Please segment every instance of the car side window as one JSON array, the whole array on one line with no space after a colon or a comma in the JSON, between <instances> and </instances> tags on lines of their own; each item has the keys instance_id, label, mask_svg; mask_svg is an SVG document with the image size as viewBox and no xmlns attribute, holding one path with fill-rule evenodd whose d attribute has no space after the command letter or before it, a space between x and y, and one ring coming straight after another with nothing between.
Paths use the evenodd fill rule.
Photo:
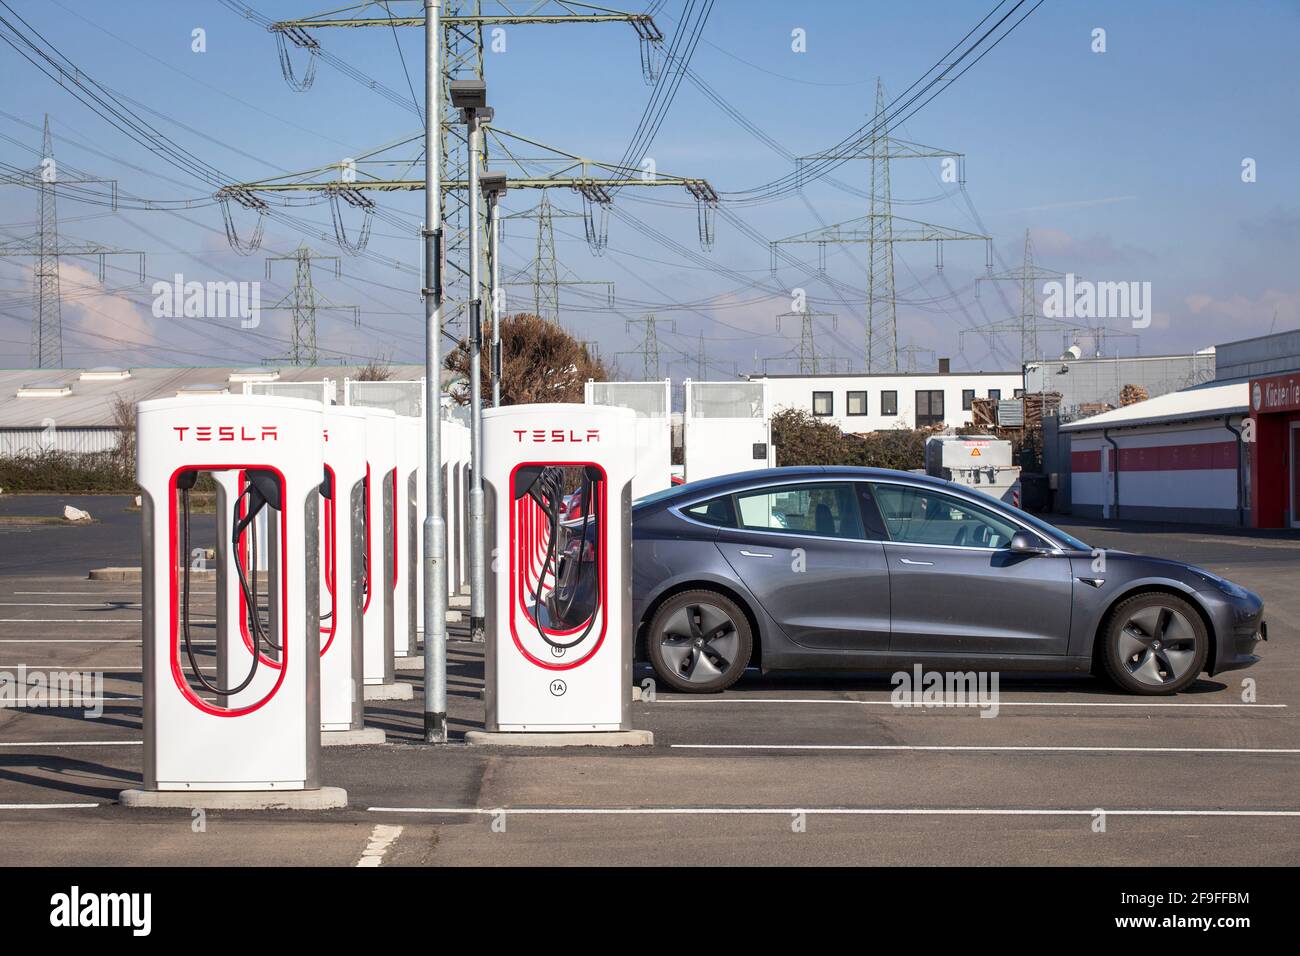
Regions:
<instances>
[{"instance_id":1,"label":"car side window","mask_svg":"<svg viewBox=\"0 0 1300 956\"><path fill-rule=\"evenodd\" d=\"M683 513L693 519L708 524L726 527L734 527L735 523L734 509L729 494L718 497L683 508Z\"/></svg>"},{"instance_id":2,"label":"car side window","mask_svg":"<svg viewBox=\"0 0 1300 956\"><path fill-rule=\"evenodd\" d=\"M1016 524L989 511L949 495L926 488L880 483L874 485L875 497L891 541L903 543L1001 549L1007 546L1012 536L1020 529Z\"/></svg>"},{"instance_id":3,"label":"car side window","mask_svg":"<svg viewBox=\"0 0 1300 956\"><path fill-rule=\"evenodd\" d=\"M864 537L861 515L855 490L850 483L827 483L823 484L797 484L759 489L734 495L739 526L747 529L785 531L805 535L860 539Z\"/></svg>"}]
</instances>

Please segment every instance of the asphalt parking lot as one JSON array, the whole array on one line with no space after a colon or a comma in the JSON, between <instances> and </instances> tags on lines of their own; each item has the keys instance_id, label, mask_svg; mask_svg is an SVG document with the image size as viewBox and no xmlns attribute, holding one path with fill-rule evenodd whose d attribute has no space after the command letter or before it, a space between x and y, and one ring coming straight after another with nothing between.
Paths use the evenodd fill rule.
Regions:
<instances>
[{"instance_id":1,"label":"asphalt parking lot","mask_svg":"<svg viewBox=\"0 0 1300 956\"><path fill-rule=\"evenodd\" d=\"M89 567L138 564L138 520L123 498L68 499L99 519L88 527L23 524L12 515L57 513L65 499L5 497L0 509L0 669L100 671L104 674L102 713L24 706L0 709L0 865L318 864L354 865L563 864L1002 864L1293 865L1300 861L1300 650L1300 593L1296 589L1300 535L1061 522L1095 546L1152 553L1198 563L1259 592L1266 600L1271 639L1255 668L1203 679L1177 698L1135 699L1091 678L1002 675L998 716L984 719L976 709L891 707L888 674L767 679L752 673L725 694L703 698L660 693L633 705L634 724L655 732L655 747L632 750L468 748L460 740L482 724L482 650L461 639L450 645L450 719L456 742L439 748L420 745L422 681L414 672L415 701L367 704L366 723L388 733L387 745L323 750L321 783L347 788L349 809L314 813L240 813L136 810L115 805L117 793L141 783L139 586L87 580Z\"/></svg>"}]
</instances>

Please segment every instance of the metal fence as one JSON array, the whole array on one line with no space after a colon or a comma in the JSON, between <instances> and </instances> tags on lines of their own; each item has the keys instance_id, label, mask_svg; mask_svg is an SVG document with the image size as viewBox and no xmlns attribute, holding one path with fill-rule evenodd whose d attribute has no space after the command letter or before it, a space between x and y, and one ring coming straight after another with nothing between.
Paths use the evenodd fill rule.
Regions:
<instances>
[{"instance_id":1,"label":"metal fence","mask_svg":"<svg viewBox=\"0 0 1300 956\"><path fill-rule=\"evenodd\" d=\"M425 384L423 379L407 381L356 381L344 379L344 404L389 409L402 416L419 417L423 414Z\"/></svg>"}]
</instances>

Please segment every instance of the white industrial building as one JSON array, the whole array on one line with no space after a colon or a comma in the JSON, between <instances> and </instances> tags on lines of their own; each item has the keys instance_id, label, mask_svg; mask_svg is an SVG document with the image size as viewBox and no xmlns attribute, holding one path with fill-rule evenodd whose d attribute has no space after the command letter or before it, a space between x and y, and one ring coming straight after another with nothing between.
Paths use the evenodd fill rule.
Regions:
<instances>
[{"instance_id":1,"label":"white industrial building","mask_svg":"<svg viewBox=\"0 0 1300 956\"><path fill-rule=\"evenodd\" d=\"M949 372L946 360L940 360L940 371L930 372L751 376L751 381L767 382L769 407L773 413L786 409L800 409L851 434L900 428L912 429L939 425L952 428L971 424L973 399L1012 399L1023 395L1023 378L1021 372Z\"/></svg>"},{"instance_id":2,"label":"white industrial building","mask_svg":"<svg viewBox=\"0 0 1300 956\"><path fill-rule=\"evenodd\" d=\"M0 370L0 458L54 451L81 453L109 451L117 447L118 429L115 408L119 398L130 405L146 400L176 396L180 392L243 393L245 383L334 382L337 401L342 401L343 380L353 371L349 366L330 365L326 366L192 367L161 367L74 369L34 369ZM394 365L387 368L393 379L419 379L423 374L423 365Z\"/></svg>"}]
</instances>

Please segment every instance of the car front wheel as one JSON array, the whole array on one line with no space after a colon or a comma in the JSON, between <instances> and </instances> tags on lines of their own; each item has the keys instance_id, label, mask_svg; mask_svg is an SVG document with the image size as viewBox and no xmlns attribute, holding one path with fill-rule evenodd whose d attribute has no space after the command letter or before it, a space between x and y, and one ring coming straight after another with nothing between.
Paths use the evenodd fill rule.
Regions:
<instances>
[{"instance_id":1,"label":"car front wheel","mask_svg":"<svg viewBox=\"0 0 1300 956\"><path fill-rule=\"evenodd\" d=\"M1140 695L1164 695L1177 693L1192 684L1203 670L1208 652L1209 634L1201 617L1186 600L1167 593L1146 593L1122 601L1113 611L1104 635L1103 660L1108 675L1123 690Z\"/></svg>"},{"instance_id":2,"label":"car front wheel","mask_svg":"<svg viewBox=\"0 0 1300 956\"><path fill-rule=\"evenodd\" d=\"M656 612L646 632L647 655L659 679L677 691L691 693L713 693L722 691L739 679L749 662L752 650L752 633L747 617L734 601L715 591L695 590L673 595Z\"/></svg>"}]
</instances>

